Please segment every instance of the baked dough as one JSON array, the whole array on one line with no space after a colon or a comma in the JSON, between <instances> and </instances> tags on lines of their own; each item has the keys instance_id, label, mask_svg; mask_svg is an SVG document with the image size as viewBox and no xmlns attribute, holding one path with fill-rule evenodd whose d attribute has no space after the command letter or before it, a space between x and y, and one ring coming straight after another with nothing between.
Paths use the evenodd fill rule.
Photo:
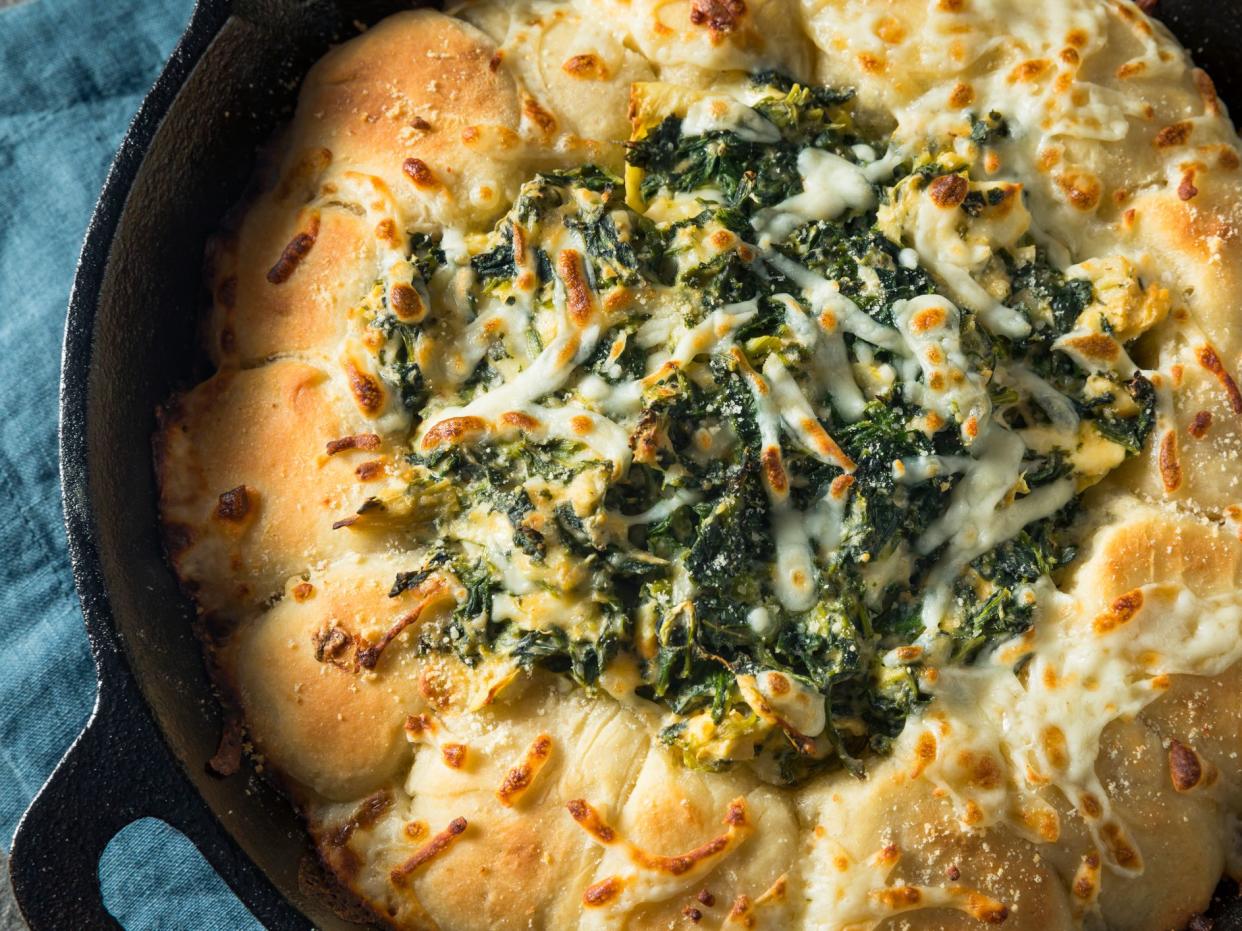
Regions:
<instances>
[{"instance_id":1,"label":"baked dough","mask_svg":"<svg viewBox=\"0 0 1242 931\"><path fill-rule=\"evenodd\" d=\"M393 15L329 52L312 70L252 192L211 245L204 347L217 372L163 407L155 447L169 560L202 614L213 671L243 713L256 766L279 781L303 813L325 864L393 928L978 928L1180 929L1206 908L1222 873L1242 879L1237 820L1242 813L1242 395L1233 379L1242 353L1242 181L1238 138L1208 78L1159 24L1127 0L520 0L471 1Z\"/></svg>"}]
</instances>

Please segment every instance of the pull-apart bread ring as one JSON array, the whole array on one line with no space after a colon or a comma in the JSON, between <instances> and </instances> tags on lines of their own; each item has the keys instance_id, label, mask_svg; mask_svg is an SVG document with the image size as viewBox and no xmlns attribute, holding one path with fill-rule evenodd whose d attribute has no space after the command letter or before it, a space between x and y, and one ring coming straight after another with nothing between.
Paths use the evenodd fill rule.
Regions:
<instances>
[{"instance_id":1,"label":"pull-apart bread ring","mask_svg":"<svg viewBox=\"0 0 1242 931\"><path fill-rule=\"evenodd\" d=\"M1242 879L1242 390L1242 230L1240 142L1212 83L1160 25L1127 0L626 0L466 0L390 16L333 49L306 75L295 114L209 248L203 347L216 372L163 406L154 446L169 561L197 605L210 669L244 729L250 759L299 806L323 863L381 925L394 928L1115 928L1190 928L1224 875Z\"/></svg>"}]
</instances>

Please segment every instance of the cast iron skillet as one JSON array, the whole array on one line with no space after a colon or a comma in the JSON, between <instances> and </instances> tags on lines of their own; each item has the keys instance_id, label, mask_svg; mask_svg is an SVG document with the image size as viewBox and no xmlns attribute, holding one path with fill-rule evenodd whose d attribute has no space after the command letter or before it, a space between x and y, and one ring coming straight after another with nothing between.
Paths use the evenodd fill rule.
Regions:
<instances>
[{"instance_id":1,"label":"cast iron skillet","mask_svg":"<svg viewBox=\"0 0 1242 931\"><path fill-rule=\"evenodd\" d=\"M240 776L220 781L206 772L222 723L191 628L192 608L179 591L160 550L150 448L155 405L199 375L194 321L205 300L200 271L206 238L245 186L258 147L291 111L299 77L334 41L408 3L393 0L199 0L191 22L133 122L111 168L86 236L70 301L64 344L60 404L61 473L70 554L100 683L93 716L21 820L11 854L11 876L19 904L32 930L119 928L102 905L97 868L100 853L117 830L143 815L158 817L186 833L254 914L272 930L359 928L339 917L306 879L308 842L289 805L263 783ZM1242 73L1235 64L1242 47L1242 19L1232 0L1162 0L1158 11L1216 80L1222 96L1242 115ZM1232 890L1215 907L1217 929L1242 928L1242 909L1231 909Z\"/></svg>"}]
</instances>

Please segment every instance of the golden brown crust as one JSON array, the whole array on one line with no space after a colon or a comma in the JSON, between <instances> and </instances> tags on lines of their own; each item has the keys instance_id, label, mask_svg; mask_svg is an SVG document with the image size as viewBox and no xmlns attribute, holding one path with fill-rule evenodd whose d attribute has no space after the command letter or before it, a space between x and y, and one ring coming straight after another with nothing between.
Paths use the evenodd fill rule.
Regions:
<instances>
[{"instance_id":1,"label":"golden brown crust","mask_svg":"<svg viewBox=\"0 0 1242 931\"><path fill-rule=\"evenodd\" d=\"M366 218L337 208L310 209L265 196L247 212L236 233L216 244L213 281L214 309L209 322L206 341L209 354L219 363L253 364L279 352L330 352L345 335L349 308L363 299L372 286L377 262L372 225ZM303 248L288 251L300 242Z\"/></svg>"},{"instance_id":2,"label":"golden brown crust","mask_svg":"<svg viewBox=\"0 0 1242 931\"><path fill-rule=\"evenodd\" d=\"M328 799L347 801L387 786L410 753L402 726L407 716L426 707L417 687L418 667L409 645L418 633L406 623L385 652L382 665L367 667L365 659L369 645L380 640L394 623L412 614L428 619L427 594L410 590L389 598L390 581L409 564L386 556L354 557L336 563L308 579L314 593L304 598L287 597L265 613L244 625L225 649L225 658L256 749L296 784Z\"/></svg>"},{"instance_id":3,"label":"golden brown crust","mask_svg":"<svg viewBox=\"0 0 1242 931\"><path fill-rule=\"evenodd\" d=\"M461 21L425 9L395 14L329 53L313 67L302 86L297 114L287 140L286 176L302 163L307 152L330 151L332 164L319 183L330 184L346 170L378 178L401 209L407 227L450 221L482 227L509 203L521 178L511 164L521 153L515 132L522 117L516 85L506 70L489 67L497 48L484 35Z\"/></svg>"},{"instance_id":4,"label":"golden brown crust","mask_svg":"<svg viewBox=\"0 0 1242 931\"><path fill-rule=\"evenodd\" d=\"M183 582L192 587L203 610L244 616L282 589L287 578L328 557L382 544L383 540L331 530L334 521L353 512L370 493L355 474L359 451L324 455L325 446L334 439L361 431L330 375L318 366L284 359L254 370L224 370L167 407L156 443L162 511L166 524L175 528L169 539L169 555Z\"/></svg>"}]
</instances>

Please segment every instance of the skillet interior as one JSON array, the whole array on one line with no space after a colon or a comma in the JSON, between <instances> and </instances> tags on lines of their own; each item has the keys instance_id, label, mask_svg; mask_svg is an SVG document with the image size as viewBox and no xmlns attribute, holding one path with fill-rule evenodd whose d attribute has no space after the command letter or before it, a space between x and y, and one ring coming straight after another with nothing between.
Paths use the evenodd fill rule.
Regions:
<instances>
[{"instance_id":1,"label":"skillet interior","mask_svg":"<svg viewBox=\"0 0 1242 931\"><path fill-rule=\"evenodd\" d=\"M199 380L194 322L206 299L200 282L204 240L243 189L257 149L291 108L300 74L355 20L371 22L407 3L371 0L238 0L232 17L205 53L153 137L121 214L98 295L88 357L66 356L66 375L81 379L81 367L88 365L85 428L88 508L93 516L94 543L107 602L144 700L194 787L251 860L320 928L357 927L334 917L320 901L299 889L297 865L307 849L302 828L284 801L262 784L241 776L222 781L207 775L204 763L214 753L221 723L219 709L210 695L199 648L190 630L191 607L177 588L161 552L149 445L155 406L176 388ZM1220 29L1241 28L1192 11L1195 3L1164 0L1160 10L1218 79L1223 95L1242 108L1228 49L1242 47L1242 34L1223 42ZM290 910L287 920L265 913L274 926L300 926ZM241 873L226 877L249 900ZM1199 39L1216 34L1206 47ZM72 498L72 475L65 484Z\"/></svg>"}]
</instances>

